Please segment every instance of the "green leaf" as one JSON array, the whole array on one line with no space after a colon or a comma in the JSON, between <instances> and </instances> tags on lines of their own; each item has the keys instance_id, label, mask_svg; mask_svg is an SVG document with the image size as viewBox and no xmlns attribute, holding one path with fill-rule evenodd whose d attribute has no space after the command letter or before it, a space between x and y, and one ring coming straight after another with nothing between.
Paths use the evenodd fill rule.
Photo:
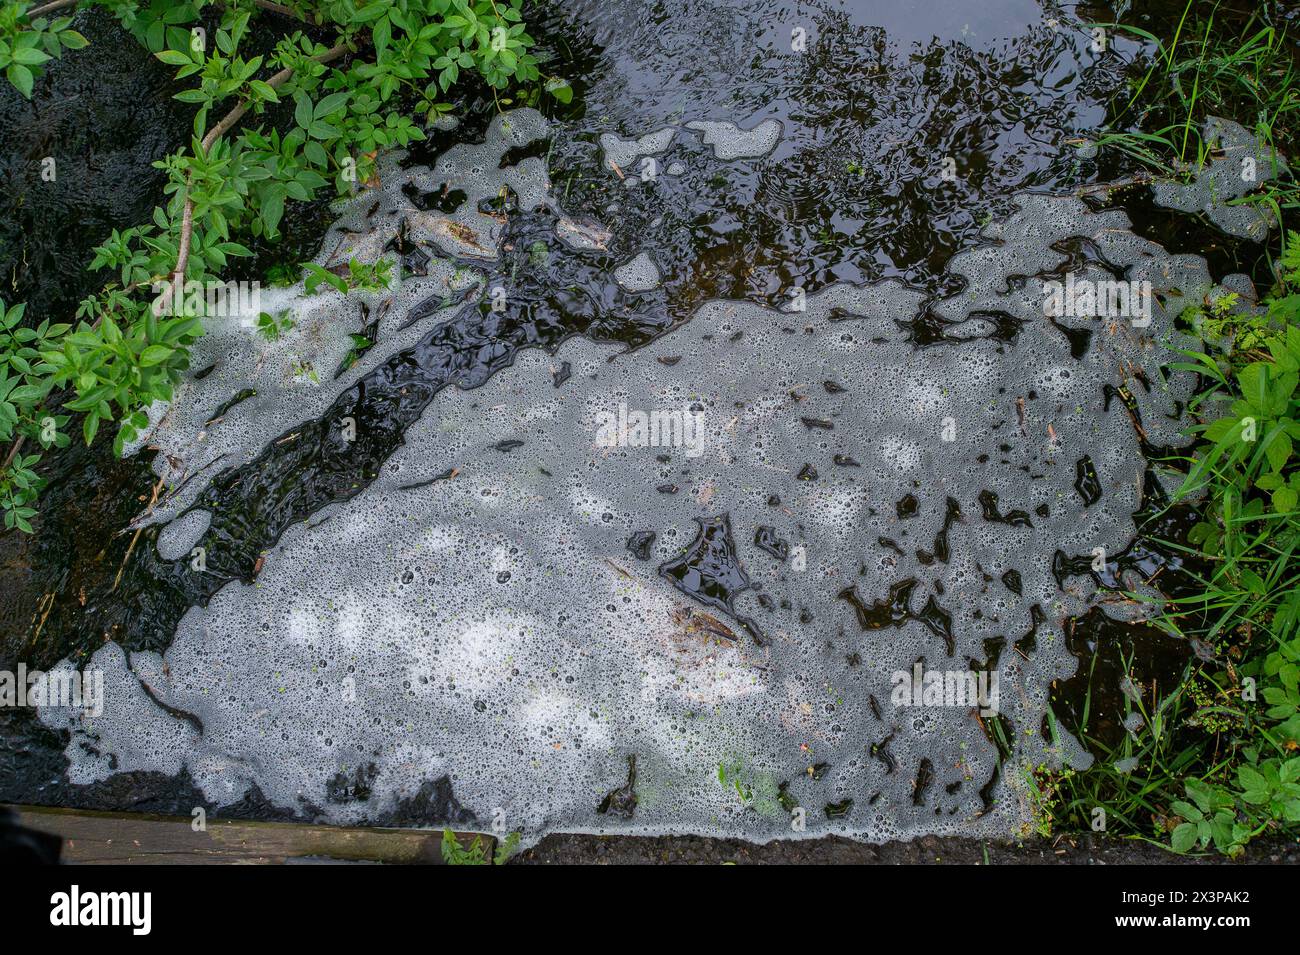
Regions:
<instances>
[{"instance_id":1,"label":"green leaf","mask_svg":"<svg viewBox=\"0 0 1300 955\"><path fill-rule=\"evenodd\" d=\"M1184 853L1192 849L1196 842L1198 833L1196 825L1189 823L1183 823L1175 828L1172 834L1171 844L1175 852Z\"/></svg>"},{"instance_id":2,"label":"green leaf","mask_svg":"<svg viewBox=\"0 0 1300 955\"><path fill-rule=\"evenodd\" d=\"M148 26L145 32L145 45L150 50L156 52L164 48L165 44L165 24L160 20L156 20Z\"/></svg>"},{"instance_id":3,"label":"green leaf","mask_svg":"<svg viewBox=\"0 0 1300 955\"><path fill-rule=\"evenodd\" d=\"M1207 814L1212 811L1212 790L1203 782L1196 779L1189 779L1184 782L1185 791L1201 812Z\"/></svg>"},{"instance_id":4,"label":"green leaf","mask_svg":"<svg viewBox=\"0 0 1300 955\"><path fill-rule=\"evenodd\" d=\"M262 98L270 102L279 103L279 98L274 88L264 81L255 79L250 81L249 85L251 89L258 93Z\"/></svg>"},{"instance_id":5,"label":"green leaf","mask_svg":"<svg viewBox=\"0 0 1300 955\"><path fill-rule=\"evenodd\" d=\"M158 345L151 345L144 350L140 357L140 365L144 367L151 367L160 364L168 359L174 353L175 349L166 346Z\"/></svg>"},{"instance_id":6,"label":"green leaf","mask_svg":"<svg viewBox=\"0 0 1300 955\"><path fill-rule=\"evenodd\" d=\"M314 112L316 119L323 119L331 113L337 112L348 104L348 97L352 95L349 90L341 90L325 97L317 104Z\"/></svg>"},{"instance_id":7,"label":"green leaf","mask_svg":"<svg viewBox=\"0 0 1300 955\"><path fill-rule=\"evenodd\" d=\"M126 421L122 422L114 439L113 448L115 456L122 457L126 442L133 440L138 432Z\"/></svg>"},{"instance_id":8,"label":"green leaf","mask_svg":"<svg viewBox=\"0 0 1300 955\"><path fill-rule=\"evenodd\" d=\"M1265 447L1266 455L1270 465L1274 471L1281 471L1286 465L1292 453L1293 447L1291 438L1284 431L1279 431L1270 435L1270 439Z\"/></svg>"},{"instance_id":9,"label":"green leaf","mask_svg":"<svg viewBox=\"0 0 1300 955\"><path fill-rule=\"evenodd\" d=\"M323 146L318 142L314 141L310 141L303 146L303 153L308 160L315 165L323 167L328 164L328 155Z\"/></svg>"},{"instance_id":10,"label":"green leaf","mask_svg":"<svg viewBox=\"0 0 1300 955\"><path fill-rule=\"evenodd\" d=\"M8 400L18 406L32 405L42 400L49 391L50 385L30 384L16 388L8 395Z\"/></svg>"},{"instance_id":11,"label":"green leaf","mask_svg":"<svg viewBox=\"0 0 1300 955\"><path fill-rule=\"evenodd\" d=\"M1209 424L1204 430L1204 436L1209 441L1217 443L1222 441L1230 435L1238 433L1240 426L1240 418L1230 416L1217 419Z\"/></svg>"},{"instance_id":12,"label":"green leaf","mask_svg":"<svg viewBox=\"0 0 1300 955\"><path fill-rule=\"evenodd\" d=\"M1268 392L1268 381L1267 366L1261 362L1254 362L1239 371L1237 375L1239 385L1244 399L1254 408L1262 412L1267 408Z\"/></svg>"},{"instance_id":13,"label":"green leaf","mask_svg":"<svg viewBox=\"0 0 1300 955\"><path fill-rule=\"evenodd\" d=\"M545 89L550 94L559 102L567 105L572 101L573 93L572 88L566 80L553 80L547 82Z\"/></svg>"},{"instance_id":14,"label":"green leaf","mask_svg":"<svg viewBox=\"0 0 1300 955\"><path fill-rule=\"evenodd\" d=\"M264 199L261 210L261 216L267 235L276 235L283 213L285 196L282 190L275 190Z\"/></svg>"},{"instance_id":15,"label":"green leaf","mask_svg":"<svg viewBox=\"0 0 1300 955\"><path fill-rule=\"evenodd\" d=\"M313 109L311 99L304 93L299 91L294 94L295 102L295 121L297 125L305 129L310 128L313 118Z\"/></svg>"},{"instance_id":16,"label":"green leaf","mask_svg":"<svg viewBox=\"0 0 1300 955\"><path fill-rule=\"evenodd\" d=\"M374 46L377 51L382 54L386 49L390 41L391 35L391 22L386 18L377 21L372 32Z\"/></svg>"},{"instance_id":17,"label":"green leaf","mask_svg":"<svg viewBox=\"0 0 1300 955\"><path fill-rule=\"evenodd\" d=\"M49 55L42 51L34 48L19 48L12 51L12 62L29 66L38 66L52 59Z\"/></svg>"},{"instance_id":18,"label":"green leaf","mask_svg":"<svg viewBox=\"0 0 1300 955\"><path fill-rule=\"evenodd\" d=\"M13 86L25 97L31 99L34 79L32 72L26 66L13 62L6 71L6 76Z\"/></svg>"},{"instance_id":19,"label":"green leaf","mask_svg":"<svg viewBox=\"0 0 1300 955\"><path fill-rule=\"evenodd\" d=\"M1249 593L1260 595L1266 593L1267 589L1262 579L1258 574L1247 568L1242 568L1239 572L1239 580Z\"/></svg>"},{"instance_id":20,"label":"green leaf","mask_svg":"<svg viewBox=\"0 0 1300 955\"><path fill-rule=\"evenodd\" d=\"M1238 769L1238 782L1244 790L1252 790L1265 791L1268 787L1265 777L1256 769L1248 765L1240 765Z\"/></svg>"}]
</instances>

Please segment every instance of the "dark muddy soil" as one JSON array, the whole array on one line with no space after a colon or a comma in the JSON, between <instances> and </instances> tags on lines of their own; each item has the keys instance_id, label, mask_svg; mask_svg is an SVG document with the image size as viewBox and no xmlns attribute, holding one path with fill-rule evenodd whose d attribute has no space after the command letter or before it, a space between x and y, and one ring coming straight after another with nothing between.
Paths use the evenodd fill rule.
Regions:
<instances>
[{"instance_id":1,"label":"dark muddy soil","mask_svg":"<svg viewBox=\"0 0 1300 955\"><path fill-rule=\"evenodd\" d=\"M762 845L736 840L690 836L638 837L556 834L510 860L510 864L537 865L574 864L776 864L933 865L1123 865L1237 864L1300 865L1300 841L1260 841L1251 846L1240 861L1234 862L1217 855L1202 857L1179 856L1148 843L1070 835L1048 841L1014 844L955 838L924 837L913 841L870 845L835 836L814 840L775 841Z\"/></svg>"}]
</instances>

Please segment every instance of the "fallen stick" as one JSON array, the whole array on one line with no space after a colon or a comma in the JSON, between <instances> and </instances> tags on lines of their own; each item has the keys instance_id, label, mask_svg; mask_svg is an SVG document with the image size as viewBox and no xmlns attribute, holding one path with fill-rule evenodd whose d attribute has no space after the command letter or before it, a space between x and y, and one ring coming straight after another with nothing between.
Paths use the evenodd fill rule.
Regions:
<instances>
[{"instance_id":1,"label":"fallen stick","mask_svg":"<svg viewBox=\"0 0 1300 955\"><path fill-rule=\"evenodd\" d=\"M110 593L114 592L118 586L131 556L144 528L142 524L135 532L113 583ZM156 502L166 476L160 477L153 489L150 502L146 510L146 514L150 512Z\"/></svg>"}]
</instances>

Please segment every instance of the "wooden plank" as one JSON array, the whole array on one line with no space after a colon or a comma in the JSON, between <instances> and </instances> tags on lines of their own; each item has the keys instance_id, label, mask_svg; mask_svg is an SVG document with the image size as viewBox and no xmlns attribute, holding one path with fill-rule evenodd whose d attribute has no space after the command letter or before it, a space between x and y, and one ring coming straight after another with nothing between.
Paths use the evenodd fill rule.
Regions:
<instances>
[{"instance_id":1,"label":"wooden plank","mask_svg":"<svg viewBox=\"0 0 1300 955\"><path fill-rule=\"evenodd\" d=\"M63 837L63 862L84 864L282 864L295 860L309 860L414 864L442 864L442 830L345 827L291 823L208 819L205 831L194 831L190 817L104 812L25 806L11 806L24 826ZM485 855L490 860L495 849L495 838L481 833ZM456 838L466 849L478 833L457 832Z\"/></svg>"}]
</instances>

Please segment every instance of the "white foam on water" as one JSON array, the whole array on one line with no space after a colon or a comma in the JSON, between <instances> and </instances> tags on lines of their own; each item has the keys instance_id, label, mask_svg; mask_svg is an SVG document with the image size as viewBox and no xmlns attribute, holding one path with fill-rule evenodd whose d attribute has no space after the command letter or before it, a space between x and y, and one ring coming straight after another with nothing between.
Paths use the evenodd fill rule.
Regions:
<instances>
[{"instance_id":1,"label":"white foam on water","mask_svg":"<svg viewBox=\"0 0 1300 955\"><path fill-rule=\"evenodd\" d=\"M634 163L638 158L663 153L671 146L677 132L672 126L664 129L646 134L634 140L625 140L612 133L602 133L599 139L604 161L607 166L615 166L625 174L635 174Z\"/></svg>"},{"instance_id":2,"label":"white foam on water","mask_svg":"<svg viewBox=\"0 0 1300 955\"><path fill-rule=\"evenodd\" d=\"M775 148L783 133L783 125L779 120L767 119L756 125L753 129L744 130L732 122L697 121L687 122L686 128L701 132L703 144L712 147L715 157L723 162L744 158L756 158L764 156Z\"/></svg>"},{"instance_id":3,"label":"white foam on water","mask_svg":"<svg viewBox=\"0 0 1300 955\"><path fill-rule=\"evenodd\" d=\"M643 252L614 270L613 274L616 281L625 289L632 292L643 292L659 287L661 280L657 266L647 253Z\"/></svg>"},{"instance_id":4,"label":"white foam on water","mask_svg":"<svg viewBox=\"0 0 1300 955\"><path fill-rule=\"evenodd\" d=\"M1155 204L1185 212L1203 214L1216 226L1231 235L1262 242L1276 222L1268 205L1231 202L1263 188L1264 184L1287 170L1287 163L1241 125L1226 119L1211 117L1203 125L1202 134L1206 143L1215 146L1205 165L1195 170L1190 182L1156 182L1152 188Z\"/></svg>"},{"instance_id":5,"label":"white foam on water","mask_svg":"<svg viewBox=\"0 0 1300 955\"><path fill-rule=\"evenodd\" d=\"M777 789L808 812L807 837L835 832L874 841L932 833L1019 836L1031 823L1024 767L1089 761L1076 741L1041 736L1049 685L1075 672L1060 627L1098 602L1090 577L1056 583L1051 556L1120 548L1132 539L1145 460L1124 407L1102 397L1124 367L1143 368L1153 388L1132 390L1153 443L1178 444L1190 380L1165 373L1175 314L1212 285L1201 258L1171 255L1131 234L1122 212L1091 213L1077 198L1031 195L949 265L970 287L930 306L956 340L918 349L898 323L920 315L925 296L896 282L822 289L796 314L739 301L706 302L684 326L633 352L575 337L552 355L528 349L479 389L439 393L368 488L283 533L252 586L234 581L186 614L163 657L106 646L92 660L108 673L103 717L42 710L42 720L69 732L69 778L84 783L132 770L189 771L208 799L225 806L256 786L273 804L337 823L382 819L429 780L449 775L458 800L483 821L497 815L532 839L547 831L693 832L764 839L795 835ZM316 326L322 367L357 326L360 302L387 309L382 340L354 371L310 389L286 378L279 346L221 331L201 344L216 370L188 380L150 438L193 479L157 516L172 521L227 462L249 460L297 423L319 415L346 384L414 340L403 319L424 294L312 299L293 289L284 300L297 316L292 349ZM497 169L504 152L545 128L525 110L496 122L485 146L453 147L431 170L389 171L383 194L360 197L327 239L322 262L342 243L382 249L414 210L394 184L404 179L432 192L450 183L472 197L450 217L462 230L427 220L421 243L496 246L500 223L478 221L477 202L508 182L528 205L551 205L540 161ZM1113 263L1169 292L1147 329L1093 322L1089 348L1075 361L1069 339L1043 317L1041 293L1014 278L1049 272L1066 261L1051 245L1074 235L1094 240ZM890 701L894 671L980 667L986 639L1022 640L1033 628L1033 607L1043 612L1033 651L999 656L1000 708L1014 730L1014 751L984 803L999 755L968 707L896 708ZM658 571L725 516L748 585L720 603L702 604ZM699 414L701 442L601 441L600 422L621 411ZM628 756L638 756L637 809L630 821L597 813L601 796L625 782ZM914 580L905 620L864 628L853 602L866 610ZM183 555L209 520L196 511L164 530L159 550ZM1105 493L1088 508L1075 490L1076 462L1089 456ZM995 493L1000 514L1024 512L1019 525L983 518L981 492ZM994 340L990 312L1022 322L1011 341ZM719 783L719 766L739 767L751 797ZM929 601L950 618L946 635L919 619ZM243 386L258 392L211 423L213 412ZM361 773L368 782L365 799L333 784ZM450 291L459 273L449 268L428 280ZM758 545L760 533L784 542L786 557ZM1009 569L1021 574L1022 596L999 582ZM653 531L642 560L628 539ZM556 388L553 370L567 360L573 374ZM949 557L935 556L946 521ZM916 793L923 763L933 782Z\"/></svg>"}]
</instances>

